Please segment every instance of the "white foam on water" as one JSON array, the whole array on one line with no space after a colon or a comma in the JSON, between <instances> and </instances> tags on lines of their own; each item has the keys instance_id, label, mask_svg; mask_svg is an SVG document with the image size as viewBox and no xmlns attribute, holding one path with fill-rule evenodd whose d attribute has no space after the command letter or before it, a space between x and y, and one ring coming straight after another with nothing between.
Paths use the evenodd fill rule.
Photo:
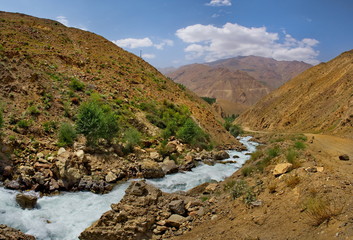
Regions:
<instances>
[{"instance_id":1,"label":"white foam on water","mask_svg":"<svg viewBox=\"0 0 353 240\"><path fill-rule=\"evenodd\" d=\"M81 232L91 225L94 221L98 220L103 213L109 210L112 203L117 203L122 199L130 182L127 182L116 186L112 192L102 195L85 192L63 193L57 196L43 197L38 199L38 208L31 210L23 210L16 203L15 198L18 191L7 190L0 186L0 224L5 224L11 227L18 229L27 234L33 235L39 240L76 240ZM245 154L250 153L255 151L258 144L253 142L249 142L251 137L238 138L249 150L241 152L233 151L228 151L231 157L223 161L232 160L236 160L238 163L220 164L218 163L213 166L202 164L188 172L172 174L160 179L146 180L150 183L158 187L163 191L168 192L183 191L188 190L200 184L214 180L219 182L232 174L244 164L251 156ZM240 157L233 159L234 154Z\"/></svg>"},{"instance_id":2,"label":"white foam on water","mask_svg":"<svg viewBox=\"0 0 353 240\"><path fill-rule=\"evenodd\" d=\"M258 144L254 142L250 142L251 136L239 138L240 142L244 144L248 149L245 151L239 152L232 150L227 151L231 157L222 161L236 160L236 163L230 163L226 164L216 163L215 165L211 166L201 163L200 165L188 172L179 173L168 175L163 178L159 179L150 179L146 181L152 184L160 189L165 192L186 191L195 187L203 183L213 181L221 181L233 174L237 170L250 158L250 155L246 155L247 153L251 153L255 151ZM239 158L234 159L233 156L235 155L239 157Z\"/></svg>"},{"instance_id":3,"label":"white foam on water","mask_svg":"<svg viewBox=\"0 0 353 240\"><path fill-rule=\"evenodd\" d=\"M92 224L94 221L98 220L103 213L109 210L112 203L116 203L120 201L124 195L129 183L124 183L115 187L113 191L104 195L100 195L87 192L64 193L57 196L43 197L37 201L38 208L31 210L23 210L16 204L15 197L18 191L7 190L0 187L0 223L5 224L14 228L19 229L25 233L35 236L39 240L71 240L78 239L79 234Z\"/></svg>"}]
</instances>

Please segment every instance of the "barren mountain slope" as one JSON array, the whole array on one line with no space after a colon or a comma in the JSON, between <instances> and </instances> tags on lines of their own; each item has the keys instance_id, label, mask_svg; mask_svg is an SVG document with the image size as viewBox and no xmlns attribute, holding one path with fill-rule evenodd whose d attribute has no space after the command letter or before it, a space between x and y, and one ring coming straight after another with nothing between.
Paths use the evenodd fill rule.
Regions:
<instances>
[{"instance_id":1,"label":"barren mountain slope","mask_svg":"<svg viewBox=\"0 0 353 240\"><path fill-rule=\"evenodd\" d=\"M353 138L353 51L351 50L342 54L334 59L326 63L322 63L306 71L288 82L281 87L264 98L251 109L244 113L237 121L239 123L252 129L260 129L294 131L299 131L322 132L334 134L342 134Z\"/></svg>"},{"instance_id":2,"label":"barren mountain slope","mask_svg":"<svg viewBox=\"0 0 353 240\"><path fill-rule=\"evenodd\" d=\"M267 58L255 56L248 56L246 57L239 57L221 60L210 63L207 64L214 67L226 68L232 71L240 70L247 72L251 76L257 80L263 83L272 89L275 89L312 66L312 65L303 62L295 61L277 61L271 58Z\"/></svg>"},{"instance_id":3,"label":"barren mountain slope","mask_svg":"<svg viewBox=\"0 0 353 240\"><path fill-rule=\"evenodd\" d=\"M214 137L214 141L219 143L234 142L232 138L222 127L212 109L194 94L181 88L161 74L154 68L140 58L123 50L111 42L98 35L89 32L67 27L55 21L37 18L21 14L0 12L0 100L3 105L7 135L16 135L9 129L13 127L8 122L17 122L24 118L36 117L34 123L24 135L30 135L48 140L53 143L56 136L46 134L41 127L42 124L51 121L59 122L68 120L64 115L69 112L75 113L78 105L88 99L90 94L95 92L101 95L106 101L115 102L122 108L126 108L134 112L139 103L154 101L161 103L169 101L179 105L186 105L200 126ZM81 82L86 86L83 91L76 91L72 89L72 78ZM36 107L40 111L28 113L28 109L34 111Z\"/></svg>"},{"instance_id":4,"label":"barren mountain slope","mask_svg":"<svg viewBox=\"0 0 353 240\"><path fill-rule=\"evenodd\" d=\"M170 77L176 82L183 84L200 96L214 97L215 98L230 101L234 103L239 103L247 105L251 105L257 102L262 97L269 93L269 89L265 86L257 81L246 73L241 71L237 71L233 72L223 68L214 68L201 64L192 64L180 68L176 71L168 75Z\"/></svg>"}]
</instances>

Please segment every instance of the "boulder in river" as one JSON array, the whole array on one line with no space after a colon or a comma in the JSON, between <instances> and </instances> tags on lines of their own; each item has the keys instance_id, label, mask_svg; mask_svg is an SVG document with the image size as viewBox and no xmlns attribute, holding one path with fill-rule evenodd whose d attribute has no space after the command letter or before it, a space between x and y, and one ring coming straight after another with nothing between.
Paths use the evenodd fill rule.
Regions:
<instances>
[{"instance_id":1,"label":"boulder in river","mask_svg":"<svg viewBox=\"0 0 353 240\"><path fill-rule=\"evenodd\" d=\"M217 160L222 160L230 158L230 156L226 151L222 150L221 151L215 152L214 155L214 159Z\"/></svg>"},{"instance_id":2,"label":"boulder in river","mask_svg":"<svg viewBox=\"0 0 353 240\"><path fill-rule=\"evenodd\" d=\"M16 201L20 206L21 208L26 209L31 209L35 208L37 201L38 198L36 196L27 194L17 194L16 197Z\"/></svg>"}]
</instances>

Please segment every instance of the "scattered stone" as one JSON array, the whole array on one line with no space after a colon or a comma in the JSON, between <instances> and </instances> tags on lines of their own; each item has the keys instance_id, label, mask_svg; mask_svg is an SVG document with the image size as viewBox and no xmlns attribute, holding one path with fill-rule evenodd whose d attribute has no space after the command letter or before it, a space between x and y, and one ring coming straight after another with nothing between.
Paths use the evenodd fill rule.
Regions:
<instances>
[{"instance_id":1,"label":"scattered stone","mask_svg":"<svg viewBox=\"0 0 353 240\"><path fill-rule=\"evenodd\" d=\"M57 155L59 156L63 154L65 152L66 152L65 148L61 147L58 151Z\"/></svg>"},{"instance_id":2,"label":"scattered stone","mask_svg":"<svg viewBox=\"0 0 353 240\"><path fill-rule=\"evenodd\" d=\"M348 155L346 154L342 154L344 155L340 155L339 158L340 160L345 161L349 161L350 159Z\"/></svg>"},{"instance_id":3,"label":"scattered stone","mask_svg":"<svg viewBox=\"0 0 353 240\"><path fill-rule=\"evenodd\" d=\"M79 151L75 152L75 154L78 158L79 160L83 160L84 156L84 151L82 150L77 150Z\"/></svg>"},{"instance_id":4,"label":"scattered stone","mask_svg":"<svg viewBox=\"0 0 353 240\"><path fill-rule=\"evenodd\" d=\"M233 158L235 159L240 158L238 155L234 155Z\"/></svg>"},{"instance_id":5,"label":"scattered stone","mask_svg":"<svg viewBox=\"0 0 353 240\"><path fill-rule=\"evenodd\" d=\"M26 209L33 209L36 205L38 197L37 199L37 197L33 195L21 194L17 194L16 197L16 201L20 206L21 208Z\"/></svg>"},{"instance_id":6,"label":"scattered stone","mask_svg":"<svg viewBox=\"0 0 353 240\"><path fill-rule=\"evenodd\" d=\"M250 203L250 205L254 207L259 207L263 205L263 202L261 200L257 200Z\"/></svg>"},{"instance_id":7,"label":"scattered stone","mask_svg":"<svg viewBox=\"0 0 353 240\"><path fill-rule=\"evenodd\" d=\"M293 165L290 163L281 163L276 165L273 171L273 175L275 176L279 176L285 173L286 173L291 170Z\"/></svg>"},{"instance_id":8,"label":"scattered stone","mask_svg":"<svg viewBox=\"0 0 353 240\"><path fill-rule=\"evenodd\" d=\"M13 228L11 228L5 225L1 224L0 227L0 239L9 240L35 240L35 237L30 235L25 234L18 230Z\"/></svg>"},{"instance_id":9,"label":"scattered stone","mask_svg":"<svg viewBox=\"0 0 353 240\"><path fill-rule=\"evenodd\" d=\"M19 184L18 180L14 180L10 181L11 180L6 180L4 183L5 188L11 189L14 190L19 190L20 188L20 182Z\"/></svg>"},{"instance_id":10,"label":"scattered stone","mask_svg":"<svg viewBox=\"0 0 353 240\"><path fill-rule=\"evenodd\" d=\"M324 171L324 167L316 167L317 172L323 172Z\"/></svg>"},{"instance_id":11,"label":"scattered stone","mask_svg":"<svg viewBox=\"0 0 353 240\"><path fill-rule=\"evenodd\" d=\"M166 221L166 226L172 227L179 228L182 223L186 221L186 218L182 216L177 214L174 214L170 216Z\"/></svg>"},{"instance_id":12,"label":"scattered stone","mask_svg":"<svg viewBox=\"0 0 353 240\"><path fill-rule=\"evenodd\" d=\"M40 153L37 153L37 157L38 159L43 158L44 158L44 154L42 152L38 152Z\"/></svg>"},{"instance_id":13,"label":"scattered stone","mask_svg":"<svg viewBox=\"0 0 353 240\"><path fill-rule=\"evenodd\" d=\"M212 183L210 184L205 188L205 192L210 193L214 192L217 188L218 186L218 184L216 183Z\"/></svg>"},{"instance_id":14,"label":"scattered stone","mask_svg":"<svg viewBox=\"0 0 353 240\"><path fill-rule=\"evenodd\" d=\"M150 155L151 159L156 160L156 161L160 159L161 158L159 153L157 152L150 152Z\"/></svg>"},{"instance_id":15,"label":"scattered stone","mask_svg":"<svg viewBox=\"0 0 353 240\"><path fill-rule=\"evenodd\" d=\"M169 208L172 212L173 213L180 215L184 215L186 213L185 204L183 200L175 200L169 203Z\"/></svg>"},{"instance_id":16,"label":"scattered stone","mask_svg":"<svg viewBox=\"0 0 353 240\"><path fill-rule=\"evenodd\" d=\"M105 178L106 182L111 183L115 182L117 181L117 177L114 173L110 172L109 171Z\"/></svg>"},{"instance_id":17,"label":"scattered stone","mask_svg":"<svg viewBox=\"0 0 353 240\"><path fill-rule=\"evenodd\" d=\"M11 166L5 166L3 171L3 175L2 173L4 179L8 179L6 178L10 179L12 178L14 171L13 172L13 167Z\"/></svg>"},{"instance_id":18,"label":"scattered stone","mask_svg":"<svg viewBox=\"0 0 353 240\"><path fill-rule=\"evenodd\" d=\"M214 159L217 160L222 160L230 158L230 156L226 151L222 150L220 151L219 151L215 153L214 154Z\"/></svg>"}]
</instances>

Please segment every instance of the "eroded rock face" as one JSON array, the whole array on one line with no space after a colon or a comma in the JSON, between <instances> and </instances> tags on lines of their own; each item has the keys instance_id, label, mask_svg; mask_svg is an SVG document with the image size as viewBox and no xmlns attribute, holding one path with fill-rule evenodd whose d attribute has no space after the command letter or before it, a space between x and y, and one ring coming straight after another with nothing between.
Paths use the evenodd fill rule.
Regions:
<instances>
[{"instance_id":1,"label":"eroded rock face","mask_svg":"<svg viewBox=\"0 0 353 240\"><path fill-rule=\"evenodd\" d=\"M142 181L132 182L126 191L126 194L119 204L112 204L111 210L103 214L101 218L79 235L80 240L94 240L98 239L113 240L131 240L154 239L164 239L171 236L176 232L179 234L190 229L190 225L197 216L196 212L199 211L205 212L206 207L206 203L196 202L195 198L189 197L184 195L163 193L158 189Z\"/></svg>"},{"instance_id":2,"label":"eroded rock face","mask_svg":"<svg viewBox=\"0 0 353 240\"><path fill-rule=\"evenodd\" d=\"M20 231L13 228L11 228L5 225L1 224L0 227L0 239L9 240L35 240L35 237L30 235L27 235L21 232Z\"/></svg>"}]
</instances>

